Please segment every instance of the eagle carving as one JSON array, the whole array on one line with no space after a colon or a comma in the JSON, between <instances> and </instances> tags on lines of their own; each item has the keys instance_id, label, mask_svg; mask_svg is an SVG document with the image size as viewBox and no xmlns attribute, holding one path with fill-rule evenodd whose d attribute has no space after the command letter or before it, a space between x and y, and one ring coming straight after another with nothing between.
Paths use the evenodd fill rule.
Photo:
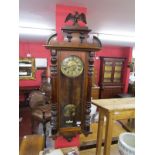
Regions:
<instances>
[{"instance_id":1,"label":"eagle carving","mask_svg":"<svg viewBox=\"0 0 155 155\"><path fill-rule=\"evenodd\" d=\"M81 21L85 23L86 24L87 24L86 19L86 17L84 13L79 14L76 10L75 13L76 14L69 13L66 18L65 21L65 23L70 20L74 21L73 22L73 25L77 25L79 20L80 21Z\"/></svg>"}]
</instances>

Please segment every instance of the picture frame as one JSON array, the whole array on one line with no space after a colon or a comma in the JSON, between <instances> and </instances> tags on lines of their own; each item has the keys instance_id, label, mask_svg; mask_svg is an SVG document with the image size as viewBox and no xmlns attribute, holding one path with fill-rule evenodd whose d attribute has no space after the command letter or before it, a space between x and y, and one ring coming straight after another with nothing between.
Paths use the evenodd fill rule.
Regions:
<instances>
[{"instance_id":1,"label":"picture frame","mask_svg":"<svg viewBox=\"0 0 155 155\"><path fill-rule=\"evenodd\" d=\"M35 59L33 58L19 58L19 79L22 80L35 80Z\"/></svg>"}]
</instances>

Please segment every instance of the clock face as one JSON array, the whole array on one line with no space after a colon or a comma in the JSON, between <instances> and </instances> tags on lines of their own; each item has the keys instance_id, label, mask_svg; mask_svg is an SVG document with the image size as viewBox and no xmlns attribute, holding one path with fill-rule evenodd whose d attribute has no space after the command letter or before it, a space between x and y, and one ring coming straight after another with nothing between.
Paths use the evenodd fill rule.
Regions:
<instances>
[{"instance_id":1,"label":"clock face","mask_svg":"<svg viewBox=\"0 0 155 155\"><path fill-rule=\"evenodd\" d=\"M70 56L66 58L62 61L61 68L61 70L64 75L68 77L76 77L80 75L82 73L83 69L83 64L80 58L76 56Z\"/></svg>"}]
</instances>

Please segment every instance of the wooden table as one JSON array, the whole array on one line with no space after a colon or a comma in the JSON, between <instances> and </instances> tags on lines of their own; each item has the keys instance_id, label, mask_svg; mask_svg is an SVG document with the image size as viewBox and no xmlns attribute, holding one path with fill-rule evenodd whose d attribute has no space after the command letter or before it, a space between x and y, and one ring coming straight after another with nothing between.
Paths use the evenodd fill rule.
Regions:
<instances>
[{"instance_id":1,"label":"wooden table","mask_svg":"<svg viewBox=\"0 0 155 155\"><path fill-rule=\"evenodd\" d=\"M104 155L110 155L111 139L112 139L113 121L115 120L131 118L134 118L135 114L135 98L133 97L128 97L130 98L126 98L108 99L104 99L92 100L92 104L96 105L99 109L99 118L98 127L97 138L97 142L96 155L100 155L101 153L101 149L103 133L104 115L105 116L107 121L106 126L105 136L104 151Z\"/></svg>"},{"instance_id":2,"label":"wooden table","mask_svg":"<svg viewBox=\"0 0 155 155\"><path fill-rule=\"evenodd\" d=\"M44 149L44 136L42 135L27 135L23 137L22 140L21 144L20 145L19 155L38 155L40 151Z\"/></svg>"}]
</instances>

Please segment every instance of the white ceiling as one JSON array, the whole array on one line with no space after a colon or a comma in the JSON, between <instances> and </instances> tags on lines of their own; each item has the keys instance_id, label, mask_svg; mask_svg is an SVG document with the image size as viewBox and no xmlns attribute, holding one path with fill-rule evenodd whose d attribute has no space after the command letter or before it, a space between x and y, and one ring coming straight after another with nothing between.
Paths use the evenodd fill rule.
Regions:
<instances>
[{"instance_id":1,"label":"white ceiling","mask_svg":"<svg viewBox=\"0 0 155 155\"><path fill-rule=\"evenodd\" d=\"M49 28L52 34L53 33L51 30L55 30L55 14L56 4L60 4L86 7L87 9L87 16L86 14L87 23L90 29L92 29L92 32L97 33L103 33L106 35L119 37L118 36L124 37L128 37L126 43L129 44L134 42L130 40L132 40L134 35L135 15L135 0L20 0L19 3L19 20L20 32L19 36L20 40L35 41L43 41L48 38L48 34L46 35L37 35L35 34L35 30L39 31L44 30L49 31ZM33 28L34 32L33 34L25 34L21 28ZM104 40L107 36L103 36L103 39L106 43L106 39ZM120 45L123 41L119 41ZM110 43L107 38L107 44L109 42Z\"/></svg>"}]
</instances>

